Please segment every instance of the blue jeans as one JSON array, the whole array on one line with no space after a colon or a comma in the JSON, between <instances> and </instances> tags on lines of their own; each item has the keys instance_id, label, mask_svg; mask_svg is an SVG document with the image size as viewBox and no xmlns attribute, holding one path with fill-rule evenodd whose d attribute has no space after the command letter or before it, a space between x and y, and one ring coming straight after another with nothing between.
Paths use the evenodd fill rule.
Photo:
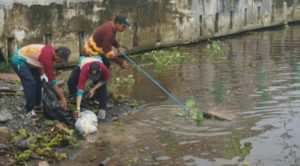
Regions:
<instances>
[{"instance_id":1,"label":"blue jeans","mask_svg":"<svg viewBox=\"0 0 300 166\"><path fill-rule=\"evenodd\" d=\"M22 66L11 63L11 65L13 69L20 78L24 91L26 102L25 106L27 113L33 110L34 106L38 106L41 105L41 82L38 70L37 68L31 68L26 66Z\"/></svg>"},{"instance_id":2,"label":"blue jeans","mask_svg":"<svg viewBox=\"0 0 300 166\"><path fill-rule=\"evenodd\" d=\"M77 90L77 85L79 80L80 72L81 71L79 66L75 66L71 74L67 83L69 92L70 97L71 96L76 96ZM106 83L96 90L96 91L94 95L94 99L98 100L99 102L99 109L107 109L107 92ZM94 82L94 86L96 83L98 82Z\"/></svg>"}]
</instances>

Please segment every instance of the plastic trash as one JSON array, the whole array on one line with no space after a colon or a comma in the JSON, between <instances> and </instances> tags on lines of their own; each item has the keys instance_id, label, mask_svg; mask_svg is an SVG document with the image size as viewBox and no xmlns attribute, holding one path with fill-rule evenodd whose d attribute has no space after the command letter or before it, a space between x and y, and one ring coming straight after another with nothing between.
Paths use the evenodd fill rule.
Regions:
<instances>
[{"instance_id":1,"label":"plastic trash","mask_svg":"<svg viewBox=\"0 0 300 166\"><path fill-rule=\"evenodd\" d=\"M79 116L76 122L75 121L75 126L78 131L83 135L86 135L98 133L97 132L98 119L95 113L89 110L85 110L85 111L80 112Z\"/></svg>"}]
</instances>

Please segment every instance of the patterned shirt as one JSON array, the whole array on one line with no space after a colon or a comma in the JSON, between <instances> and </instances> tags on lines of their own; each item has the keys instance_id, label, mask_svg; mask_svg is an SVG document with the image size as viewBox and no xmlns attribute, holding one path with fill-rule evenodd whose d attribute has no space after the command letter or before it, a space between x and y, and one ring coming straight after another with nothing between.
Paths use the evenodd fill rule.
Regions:
<instances>
[{"instance_id":1,"label":"patterned shirt","mask_svg":"<svg viewBox=\"0 0 300 166\"><path fill-rule=\"evenodd\" d=\"M57 83L54 72L54 63L53 65L54 57L54 53L55 49L50 45L36 44L32 44L23 47L16 51L12 57L11 61L15 64L20 66L27 67L42 68L48 78L50 86L54 87Z\"/></svg>"},{"instance_id":2,"label":"patterned shirt","mask_svg":"<svg viewBox=\"0 0 300 166\"><path fill-rule=\"evenodd\" d=\"M120 46L118 42L117 42L115 38L116 34L116 30L114 28L114 23L111 21L109 21L103 24L98 28L96 30L84 45L84 51L86 56L98 56L101 54L105 54L107 58L114 61L119 64L121 64L124 60L114 55L116 54L112 51L112 46L116 47L114 48L119 48Z\"/></svg>"}]
</instances>

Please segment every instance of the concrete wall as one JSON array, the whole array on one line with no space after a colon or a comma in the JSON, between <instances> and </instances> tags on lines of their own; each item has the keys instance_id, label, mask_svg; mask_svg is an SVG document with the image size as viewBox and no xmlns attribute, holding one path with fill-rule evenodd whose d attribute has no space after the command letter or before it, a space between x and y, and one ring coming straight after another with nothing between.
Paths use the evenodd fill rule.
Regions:
<instances>
[{"instance_id":1,"label":"concrete wall","mask_svg":"<svg viewBox=\"0 0 300 166\"><path fill-rule=\"evenodd\" d=\"M117 36L121 44L127 48L132 52L164 46L195 42L209 38L227 35L249 30L277 25L287 21L300 21L300 1L296 0L120 0L32 0L0 0L0 49L5 53L6 57L18 48L24 45L32 43L50 43L56 46L63 45L69 46L72 50L72 61L75 62L83 44L95 29L98 26L105 21L113 19L117 13L127 14L129 19L133 24L132 28L122 33Z\"/></svg>"}]
</instances>

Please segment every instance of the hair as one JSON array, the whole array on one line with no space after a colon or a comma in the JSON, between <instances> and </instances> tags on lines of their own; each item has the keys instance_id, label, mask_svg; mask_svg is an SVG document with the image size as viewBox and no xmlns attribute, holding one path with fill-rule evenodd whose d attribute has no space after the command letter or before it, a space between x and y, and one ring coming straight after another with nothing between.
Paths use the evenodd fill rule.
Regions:
<instances>
[{"instance_id":1,"label":"hair","mask_svg":"<svg viewBox=\"0 0 300 166\"><path fill-rule=\"evenodd\" d=\"M126 19L127 17L121 15L117 15L114 20L114 23L117 23L122 24L124 22L122 20Z\"/></svg>"},{"instance_id":2,"label":"hair","mask_svg":"<svg viewBox=\"0 0 300 166\"><path fill-rule=\"evenodd\" d=\"M58 47L56 50L55 48L55 53L59 55L58 56L65 58L68 58L71 53L71 50L67 47L61 46L62 47Z\"/></svg>"}]
</instances>

